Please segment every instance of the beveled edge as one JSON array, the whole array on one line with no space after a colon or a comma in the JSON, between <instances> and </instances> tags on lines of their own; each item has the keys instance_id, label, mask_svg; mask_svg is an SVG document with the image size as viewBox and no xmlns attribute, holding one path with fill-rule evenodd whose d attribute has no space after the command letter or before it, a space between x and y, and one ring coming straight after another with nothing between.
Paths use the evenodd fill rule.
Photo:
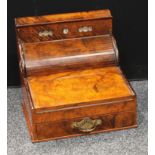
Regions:
<instances>
[{"instance_id":1,"label":"beveled edge","mask_svg":"<svg viewBox=\"0 0 155 155\"><path fill-rule=\"evenodd\" d=\"M100 10L86 11L79 12L67 13L51 14L52 15L35 16L23 17L15 18L15 23L16 27L30 26L37 25L49 24L63 22L64 22L81 21L94 19L107 18L112 18L112 16L109 9Z\"/></svg>"}]
</instances>

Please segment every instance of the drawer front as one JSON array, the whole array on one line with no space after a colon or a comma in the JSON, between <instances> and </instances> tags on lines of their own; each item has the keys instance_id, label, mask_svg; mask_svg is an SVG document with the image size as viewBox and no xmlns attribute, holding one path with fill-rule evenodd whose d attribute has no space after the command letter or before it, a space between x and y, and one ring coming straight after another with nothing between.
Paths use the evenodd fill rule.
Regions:
<instances>
[{"instance_id":1,"label":"drawer front","mask_svg":"<svg viewBox=\"0 0 155 155\"><path fill-rule=\"evenodd\" d=\"M83 135L90 134L94 133L107 131L118 130L127 128L132 127L136 127L136 113L132 112L123 112L119 113L116 113L105 115L90 117L86 117L67 121L57 122L50 122L38 124L36 124L36 127L37 137L39 141L51 139L65 138L68 137Z\"/></svg>"},{"instance_id":2,"label":"drawer front","mask_svg":"<svg viewBox=\"0 0 155 155\"><path fill-rule=\"evenodd\" d=\"M69 22L63 23L59 23L40 25L30 26L22 27L18 28L17 31L20 39L25 42L36 42L47 41L64 39L71 38L83 37L83 36L87 37L88 36L93 36L107 34L111 34L112 28L112 26L111 19L106 18L108 19L102 19L85 21Z\"/></svg>"}]
</instances>

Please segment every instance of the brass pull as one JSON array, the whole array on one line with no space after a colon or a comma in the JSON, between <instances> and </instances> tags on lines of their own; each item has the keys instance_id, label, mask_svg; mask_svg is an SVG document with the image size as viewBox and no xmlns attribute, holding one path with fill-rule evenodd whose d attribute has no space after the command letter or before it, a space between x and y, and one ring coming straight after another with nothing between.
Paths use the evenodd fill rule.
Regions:
<instances>
[{"instance_id":1,"label":"brass pull","mask_svg":"<svg viewBox=\"0 0 155 155\"><path fill-rule=\"evenodd\" d=\"M80 32L91 32L92 31L92 27L90 26L85 26L81 27L77 30Z\"/></svg>"},{"instance_id":2,"label":"brass pull","mask_svg":"<svg viewBox=\"0 0 155 155\"><path fill-rule=\"evenodd\" d=\"M79 122L73 122L71 125L71 126L73 129L77 129L82 132L90 132L94 130L95 130L96 127L100 125L102 125L102 120L100 119L96 119L92 120L91 118L87 117L85 118Z\"/></svg>"},{"instance_id":3,"label":"brass pull","mask_svg":"<svg viewBox=\"0 0 155 155\"><path fill-rule=\"evenodd\" d=\"M43 30L45 31L40 31L39 34L40 37L44 37L53 36L53 32L50 30Z\"/></svg>"}]
</instances>

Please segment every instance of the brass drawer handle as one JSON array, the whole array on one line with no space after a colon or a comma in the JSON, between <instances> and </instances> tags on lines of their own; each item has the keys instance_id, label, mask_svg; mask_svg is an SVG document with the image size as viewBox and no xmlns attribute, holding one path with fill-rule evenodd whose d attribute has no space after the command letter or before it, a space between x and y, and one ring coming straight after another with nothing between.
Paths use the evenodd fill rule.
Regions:
<instances>
[{"instance_id":1,"label":"brass drawer handle","mask_svg":"<svg viewBox=\"0 0 155 155\"><path fill-rule=\"evenodd\" d=\"M81 27L77 30L80 32L91 32L92 31L92 27L90 26L85 26Z\"/></svg>"},{"instance_id":2,"label":"brass drawer handle","mask_svg":"<svg viewBox=\"0 0 155 155\"><path fill-rule=\"evenodd\" d=\"M100 125L102 125L102 120L100 119L96 119L92 120L91 118L87 117L85 118L79 122L73 122L71 125L71 126L73 129L77 129L82 132L90 132L94 130L95 130L96 127Z\"/></svg>"},{"instance_id":3,"label":"brass drawer handle","mask_svg":"<svg viewBox=\"0 0 155 155\"><path fill-rule=\"evenodd\" d=\"M53 32L50 30L43 30L45 31L40 31L39 34L40 37L44 37L53 36Z\"/></svg>"}]
</instances>

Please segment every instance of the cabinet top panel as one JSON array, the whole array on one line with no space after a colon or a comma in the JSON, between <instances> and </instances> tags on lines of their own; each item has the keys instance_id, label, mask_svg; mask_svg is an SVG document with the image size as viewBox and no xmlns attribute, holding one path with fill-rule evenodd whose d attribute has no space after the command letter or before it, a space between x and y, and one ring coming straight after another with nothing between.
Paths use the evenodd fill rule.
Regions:
<instances>
[{"instance_id":1,"label":"cabinet top panel","mask_svg":"<svg viewBox=\"0 0 155 155\"><path fill-rule=\"evenodd\" d=\"M56 14L40 16L24 17L16 18L15 21L17 27L24 26L37 25L44 24L55 23L64 22L77 21L88 20L95 19L106 18L110 18L112 17L110 11L111 10L98 10L94 11L80 12L70 13Z\"/></svg>"}]
</instances>

